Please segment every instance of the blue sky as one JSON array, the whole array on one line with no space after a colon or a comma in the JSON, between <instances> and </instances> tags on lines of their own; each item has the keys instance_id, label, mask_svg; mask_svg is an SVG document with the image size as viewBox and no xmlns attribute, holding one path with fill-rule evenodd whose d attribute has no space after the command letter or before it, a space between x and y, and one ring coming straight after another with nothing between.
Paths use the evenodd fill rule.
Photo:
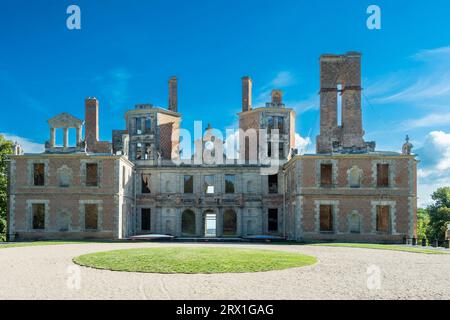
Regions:
<instances>
[{"instance_id":1,"label":"blue sky","mask_svg":"<svg viewBox=\"0 0 450 320\"><path fill-rule=\"evenodd\" d=\"M101 139L111 139L111 129L124 129L124 112L140 102L167 107L167 81L172 74L179 77L179 109L183 116L183 128L192 129L194 120L210 121L215 128L225 129L236 125L241 98L241 76L248 75L254 79L254 104L261 105L268 100L271 88L282 88L286 104L297 111L297 131L302 138L311 140L307 151L314 151L314 139L318 132L319 55L325 53L344 53L348 51L363 52L364 120L367 140L376 140L380 150L400 150L406 134L410 135L421 160L419 192L421 205L429 200L429 193L437 187L450 184L450 22L448 15L450 4L447 0L424 1L420 0L359 1L243 0L166 1L136 0L122 1L6 0L1 2L0 19L0 99L4 110L0 122L0 131L9 137L20 140L28 151L35 151L48 137L47 119L61 112L68 112L80 118L84 117L84 97L95 96L100 100ZM366 27L367 7L375 3L381 8L382 30L370 30ZM81 8L81 30L68 30L66 26L66 8L74 3Z\"/></svg>"}]
</instances>

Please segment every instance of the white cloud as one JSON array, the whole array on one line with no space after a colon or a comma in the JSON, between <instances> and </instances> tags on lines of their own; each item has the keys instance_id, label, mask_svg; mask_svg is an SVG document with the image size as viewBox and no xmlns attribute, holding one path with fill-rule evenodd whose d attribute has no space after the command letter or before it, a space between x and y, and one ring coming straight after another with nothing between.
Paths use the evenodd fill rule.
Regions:
<instances>
[{"instance_id":1,"label":"white cloud","mask_svg":"<svg viewBox=\"0 0 450 320\"><path fill-rule=\"evenodd\" d=\"M0 135L4 136L6 140L10 140L10 141L19 143L23 149L25 154L26 153L41 153L45 151L45 145L34 142L27 138L20 137L16 135L13 135L5 133L0 133Z\"/></svg>"},{"instance_id":2,"label":"white cloud","mask_svg":"<svg viewBox=\"0 0 450 320\"><path fill-rule=\"evenodd\" d=\"M407 120L403 123L403 127L408 128L417 128L432 127L445 126L450 125L450 113L438 114L433 113L421 118L417 119L411 119Z\"/></svg>"},{"instance_id":3,"label":"white cloud","mask_svg":"<svg viewBox=\"0 0 450 320\"><path fill-rule=\"evenodd\" d=\"M295 148L298 149L298 153L300 154L304 154L307 152L308 148L311 144L311 140L309 137L303 138L300 134L296 133L295 136Z\"/></svg>"},{"instance_id":4,"label":"white cloud","mask_svg":"<svg viewBox=\"0 0 450 320\"><path fill-rule=\"evenodd\" d=\"M411 106L426 108L448 108L450 99L450 72L448 72L450 65L450 47L443 47L429 50L422 50L411 57L416 63L415 67L407 71L399 72L390 75L370 85L365 93L371 98L373 103L383 104L394 103L407 103Z\"/></svg>"},{"instance_id":5,"label":"white cloud","mask_svg":"<svg viewBox=\"0 0 450 320\"><path fill-rule=\"evenodd\" d=\"M428 134L422 148L416 151L421 161L419 171L418 169L419 199L419 205L424 206L431 202L431 194L440 187L450 186L450 134L442 131L433 131Z\"/></svg>"},{"instance_id":6,"label":"white cloud","mask_svg":"<svg viewBox=\"0 0 450 320\"><path fill-rule=\"evenodd\" d=\"M271 82L271 86L280 88L290 86L294 84L295 82L295 78L291 72L287 71L280 71L276 76Z\"/></svg>"}]
</instances>

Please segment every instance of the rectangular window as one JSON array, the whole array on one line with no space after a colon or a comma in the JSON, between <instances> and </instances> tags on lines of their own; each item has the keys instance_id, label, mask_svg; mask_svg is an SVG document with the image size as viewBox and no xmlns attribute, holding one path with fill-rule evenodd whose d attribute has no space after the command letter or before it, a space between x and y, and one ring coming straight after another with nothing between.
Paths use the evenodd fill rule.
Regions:
<instances>
[{"instance_id":1,"label":"rectangular window","mask_svg":"<svg viewBox=\"0 0 450 320\"><path fill-rule=\"evenodd\" d=\"M135 124L136 134L142 134L142 125L141 118L135 118Z\"/></svg>"},{"instance_id":2,"label":"rectangular window","mask_svg":"<svg viewBox=\"0 0 450 320\"><path fill-rule=\"evenodd\" d=\"M184 193L187 194L193 194L193 180L194 180L192 175L185 175L184 178Z\"/></svg>"},{"instance_id":3,"label":"rectangular window","mask_svg":"<svg viewBox=\"0 0 450 320\"><path fill-rule=\"evenodd\" d=\"M267 120L267 127L270 134L271 130L275 128L274 119L274 117L268 117Z\"/></svg>"},{"instance_id":4,"label":"rectangular window","mask_svg":"<svg viewBox=\"0 0 450 320\"><path fill-rule=\"evenodd\" d=\"M151 131L151 119L148 115L148 117L146 117L145 122L145 133L150 133Z\"/></svg>"},{"instance_id":5,"label":"rectangular window","mask_svg":"<svg viewBox=\"0 0 450 320\"><path fill-rule=\"evenodd\" d=\"M150 184L151 180L151 175L149 174L142 174L141 177L141 193L144 194L150 194L151 192Z\"/></svg>"},{"instance_id":6,"label":"rectangular window","mask_svg":"<svg viewBox=\"0 0 450 320\"><path fill-rule=\"evenodd\" d=\"M93 187L99 186L98 185L98 164L96 163L90 163L86 164L86 186Z\"/></svg>"},{"instance_id":7,"label":"rectangular window","mask_svg":"<svg viewBox=\"0 0 450 320\"><path fill-rule=\"evenodd\" d=\"M380 187L389 187L389 164L377 164L377 186Z\"/></svg>"},{"instance_id":8,"label":"rectangular window","mask_svg":"<svg viewBox=\"0 0 450 320\"><path fill-rule=\"evenodd\" d=\"M98 228L98 205L96 204L85 204L85 229L88 230L97 230Z\"/></svg>"},{"instance_id":9,"label":"rectangular window","mask_svg":"<svg viewBox=\"0 0 450 320\"><path fill-rule=\"evenodd\" d=\"M285 143L281 142L279 144L279 149L278 153L279 151L278 157L279 155L279 159L285 159L284 150L284 144Z\"/></svg>"},{"instance_id":10,"label":"rectangular window","mask_svg":"<svg viewBox=\"0 0 450 320\"><path fill-rule=\"evenodd\" d=\"M150 231L151 229L151 209L146 208L142 208L144 209L141 209L141 230L144 231Z\"/></svg>"},{"instance_id":11,"label":"rectangular window","mask_svg":"<svg viewBox=\"0 0 450 320\"><path fill-rule=\"evenodd\" d=\"M137 160L141 160L143 158L142 155L142 145L141 143L137 143L136 146L136 150L135 159Z\"/></svg>"},{"instance_id":12,"label":"rectangular window","mask_svg":"<svg viewBox=\"0 0 450 320\"><path fill-rule=\"evenodd\" d=\"M333 209L331 205L320 205L320 232L332 232L333 230Z\"/></svg>"},{"instance_id":13,"label":"rectangular window","mask_svg":"<svg viewBox=\"0 0 450 320\"><path fill-rule=\"evenodd\" d=\"M231 194L235 193L235 175L225 175L225 193L230 194Z\"/></svg>"},{"instance_id":14,"label":"rectangular window","mask_svg":"<svg viewBox=\"0 0 450 320\"><path fill-rule=\"evenodd\" d=\"M34 230L44 230L45 228L45 204L32 204L32 225Z\"/></svg>"},{"instance_id":15,"label":"rectangular window","mask_svg":"<svg viewBox=\"0 0 450 320\"><path fill-rule=\"evenodd\" d=\"M204 192L207 194L214 194L214 175L206 175L208 176L204 176Z\"/></svg>"},{"instance_id":16,"label":"rectangular window","mask_svg":"<svg viewBox=\"0 0 450 320\"><path fill-rule=\"evenodd\" d=\"M390 206L377 206L377 213L376 222L377 232L385 233L389 233L390 231Z\"/></svg>"},{"instance_id":17,"label":"rectangular window","mask_svg":"<svg viewBox=\"0 0 450 320\"><path fill-rule=\"evenodd\" d=\"M278 232L278 209L269 209L268 214L268 231L271 232Z\"/></svg>"},{"instance_id":18,"label":"rectangular window","mask_svg":"<svg viewBox=\"0 0 450 320\"><path fill-rule=\"evenodd\" d=\"M331 187L332 185L332 171L333 167L332 164L321 164L320 171L320 178L321 186L324 187Z\"/></svg>"},{"instance_id":19,"label":"rectangular window","mask_svg":"<svg viewBox=\"0 0 450 320\"><path fill-rule=\"evenodd\" d=\"M271 142L268 142L267 149L267 154L268 158L271 158L272 156L272 146Z\"/></svg>"},{"instance_id":20,"label":"rectangular window","mask_svg":"<svg viewBox=\"0 0 450 320\"><path fill-rule=\"evenodd\" d=\"M280 117L276 117L276 127L279 131L279 134L284 134L284 118L279 116Z\"/></svg>"},{"instance_id":21,"label":"rectangular window","mask_svg":"<svg viewBox=\"0 0 450 320\"><path fill-rule=\"evenodd\" d=\"M34 186L44 186L45 184L45 164L40 163L36 163L33 167Z\"/></svg>"},{"instance_id":22,"label":"rectangular window","mask_svg":"<svg viewBox=\"0 0 450 320\"><path fill-rule=\"evenodd\" d=\"M268 185L269 193L272 194L277 194L278 192L278 175L274 174L276 175L269 175L268 178Z\"/></svg>"}]
</instances>

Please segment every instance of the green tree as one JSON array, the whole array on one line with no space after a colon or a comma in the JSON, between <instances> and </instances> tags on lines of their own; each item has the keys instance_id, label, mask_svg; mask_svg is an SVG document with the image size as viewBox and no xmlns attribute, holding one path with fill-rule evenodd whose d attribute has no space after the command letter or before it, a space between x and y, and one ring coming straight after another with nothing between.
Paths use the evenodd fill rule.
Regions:
<instances>
[{"instance_id":1,"label":"green tree","mask_svg":"<svg viewBox=\"0 0 450 320\"><path fill-rule=\"evenodd\" d=\"M0 134L0 241L6 241L6 229L7 225L6 222L7 200L7 156L13 153L13 143L7 140Z\"/></svg>"},{"instance_id":2,"label":"green tree","mask_svg":"<svg viewBox=\"0 0 450 320\"><path fill-rule=\"evenodd\" d=\"M427 209L430 218L429 225L428 238L431 240L437 239L439 240L444 239L447 226L450 222L450 187L444 187L439 189L433 193L432 198L435 202L434 204L429 206Z\"/></svg>"},{"instance_id":3,"label":"green tree","mask_svg":"<svg viewBox=\"0 0 450 320\"><path fill-rule=\"evenodd\" d=\"M429 227L430 219L429 213L427 209L425 209L419 208L417 212L417 236L419 239L428 238Z\"/></svg>"}]
</instances>

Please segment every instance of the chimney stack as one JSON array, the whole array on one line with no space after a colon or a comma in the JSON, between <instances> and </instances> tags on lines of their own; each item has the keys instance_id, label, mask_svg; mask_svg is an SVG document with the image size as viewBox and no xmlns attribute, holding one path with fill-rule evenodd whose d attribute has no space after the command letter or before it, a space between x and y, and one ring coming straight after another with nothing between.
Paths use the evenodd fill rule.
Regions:
<instances>
[{"instance_id":1,"label":"chimney stack","mask_svg":"<svg viewBox=\"0 0 450 320\"><path fill-rule=\"evenodd\" d=\"M282 91L280 90L272 90L271 96L272 98L272 105L277 106L281 106L282 104Z\"/></svg>"},{"instance_id":2,"label":"chimney stack","mask_svg":"<svg viewBox=\"0 0 450 320\"><path fill-rule=\"evenodd\" d=\"M169 83L169 110L174 112L178 112L178 105L177 82L177 78L174 76L170 78Z\"/></svg>"},{"instance_id":3,"label":"chimney stack","mask_svg":"<svg viewBox=\"0 0 450 320\"><path fill-rule=\"evenodd\" d=\"M99 139L99 122L98 116L99 102L95 97L93 98L90 97L85 99L85 141L87 147L95 145Z\"/></svg>"},{"instance_id":4,"label":"chimney stack","mask_svg":"<svg viewBox=\"0 0 450 320\"><path fill-rule=\"evenodd\" d=\"M252 81L250 77L246 76L242 78L242 110L243 112L250 111L252 107Z\"/></svg>"}]
</instances>

